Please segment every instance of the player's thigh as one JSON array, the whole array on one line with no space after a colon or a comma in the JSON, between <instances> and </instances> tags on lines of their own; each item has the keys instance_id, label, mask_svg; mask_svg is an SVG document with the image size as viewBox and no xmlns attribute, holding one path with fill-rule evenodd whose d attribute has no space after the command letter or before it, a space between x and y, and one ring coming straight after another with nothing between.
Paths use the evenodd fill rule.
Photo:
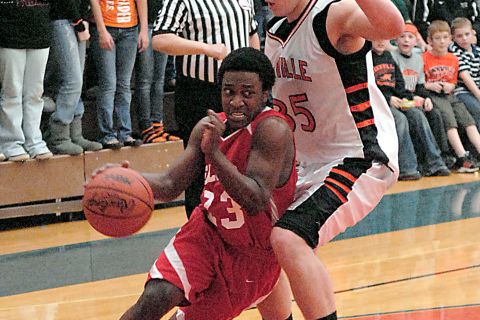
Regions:
<instances>
[{"instance_id":1,"label":"player's thigh","mask_svg":"<svg viewBox=\"0 0 480 320\"><path fill-rule=\"evenodd\" d=\"M279 280L270 294L262 301L257 304L257 307L261 315L263 320L282 320L288 318L292 311L292 295L288 281L286 276L283 270L280 275Z\"/></svg>"}]
</instances>

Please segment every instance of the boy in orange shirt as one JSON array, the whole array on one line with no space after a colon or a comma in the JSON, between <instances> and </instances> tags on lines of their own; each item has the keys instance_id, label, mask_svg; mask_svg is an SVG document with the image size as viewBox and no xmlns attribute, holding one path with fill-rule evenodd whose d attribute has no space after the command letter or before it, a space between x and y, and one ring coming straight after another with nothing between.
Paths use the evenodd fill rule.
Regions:
<instances>
[{"instance_id":1,"label":"boy in orange shirt","mask_svg":"<svg viewBox=\"0 0 480 320\"><path fill-rule=\"evenodd\" d=\"M425 76L425 88L430 91L434 106L440 109L447 132L448 140L456 155L457 159L455 166L458 172L474 172L479 170L474 160L465 149L459 135L458 130L459 126L465 130L469 140L478 152L480 152L480 135L476 126L475 121L468 111L463 103L454 97L453 92L456 86L459 63L457 57L448 51L448 47L451 42L451 35L450 28L447 22L438 20L432 22L428 28L428 42L432 48L431 52L427 52L423 53Z\"/></svg>"}]
</instances>

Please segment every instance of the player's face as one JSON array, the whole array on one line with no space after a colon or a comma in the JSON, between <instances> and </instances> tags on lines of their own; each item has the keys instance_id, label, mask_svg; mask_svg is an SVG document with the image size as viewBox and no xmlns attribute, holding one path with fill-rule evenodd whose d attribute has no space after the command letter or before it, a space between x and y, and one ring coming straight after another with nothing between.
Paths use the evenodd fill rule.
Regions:
<instances>
[{"instance_id":1,"label":"player's face","mask_svg":"<svg viewBox=\"0 0 480 320\"><path fill-rule=\"evenodd\" d=\"M226 115L229 126L233 129L239 129L248 125L263 109L267 101L268 96L268 92L262 90L262 83L257 73L238 71L231 71L225 73L223 78L221 92L223 109Z\"/></svg>"},{"instance_id":2,"label":"player's face","mask_svg":"<svg viewBox=\"0 0 480 320\"><path fill-rule=\"evenodd\" d=\"M417 36L410 32L403 32L396 40L397 45L401 53L407 55L411 55L412 50L415 45L416 45L417 41Z\"/></svg>"},{"instance_id":3,"label":"player's face","mask_svg":"<svg viewBox=\"0 0 480 320\"><path fill-rule=\"evenodd\" d=\"M278 16L284 17L282 16L286 16L288 21L292 21L298 18L306 6L309 2L309 0L266 0L266 4L267 3L274 16Z\"/></svg>"},{"instance_id":4,"label":"player's face","mask_svg":"<svg viewBox=\"0 0 480 320\"><path fill-rule=\"evenodd\" d=\"M462 48L466 50L470 50L471 49L471 45L474 41L473 40L474 36L472 28L468 27L463 27L455 29L453 36L453 40Z\"/></svg>"},{"instance_id":5,"label":"player's face","mask_svg":"<svg viewBox=\"0 0 480 320\"><path fill-rule=\"evenodd\" d=\"M451 43L451 36L449 32L445 31L438 31L440 32L435 32L432 36L427 39L432 47L432 50L438 54L443 54L447 53L449 44Z\"/></svg>"}]
</instances>

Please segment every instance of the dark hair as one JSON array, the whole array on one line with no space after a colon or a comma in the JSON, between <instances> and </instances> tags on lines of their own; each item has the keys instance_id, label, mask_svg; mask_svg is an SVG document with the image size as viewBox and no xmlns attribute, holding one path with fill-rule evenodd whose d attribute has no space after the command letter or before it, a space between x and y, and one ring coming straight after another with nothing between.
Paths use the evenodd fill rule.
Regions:
<instances>
[{"instance_id":1,"label":"dark hair","mask_svg":"<svg viewBox=\"0 0 480 320\"><path fill-rule=\"evenodd\" d=\"M258 74L261 81L262 81L262 90L270 90L275 82L275 75L274 70L270 61L265 54L258 50L250 47L243 47L233 51L224 59L218 72L218 84L221 86L225 72L236 71L252 72Z\"/></svg>"}]
</instances>

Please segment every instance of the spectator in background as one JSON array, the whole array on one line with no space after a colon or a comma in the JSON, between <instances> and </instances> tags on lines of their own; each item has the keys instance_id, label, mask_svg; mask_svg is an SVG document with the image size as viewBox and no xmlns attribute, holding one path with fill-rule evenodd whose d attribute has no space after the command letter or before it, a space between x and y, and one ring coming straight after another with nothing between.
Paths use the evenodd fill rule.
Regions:
<instances>
[{"instance_id":1,"label":"spectator in background","mask_svg":"<svg viewBox=\"0 0 480 320\"><path fill-rule=\"evenodd\" d=\"M43 90L43 82L49 51L51 35L49 12L50 8L48 0L32 0L26 5L22 0L0 1L0 24L2 28L0 35L0 81L2 85L0 93L0 148L9 161L24 161L31 158L38 159L46 159L51 158L52 154L43 140L40 125L43 106L42 94Z\"/></svg>"},{"instance_id":2,"label":"spectator in background","mask_svg":"<svg viewBox=\"0 0 480 320\"><path fill-rule=\"evenodd\" d=\"M44 137L51 151L56 154L78 155L85 151L96 151L102 149L101 143L86 140L82 133L82 119L84 112L84 104L81 98L84 72L86 49L86 43L90 36L87 19L89 0L61 0L52 2L50 13L53 36L48 67L53 69L49 72L55 74L59 81L59 86L55 88L56 104L55 110L50 117Z\"/></svg>"},{"instance_id":3,"label":"spectator in background","mask_svg":"<svg viewBox=\"0 0 480 320\"><path fill-rule=\"evenodd\" d=\"M480 50L474 42L474 31L471 22L466 18L455 18L451 24L452 34L454 42L450 45L449 50L455 54L459 60L459 64L458 85L455 90L455 95L464 103L468 110L475 120L477 128L480 129Z\"/></svg>"},{"instance_id":4,"label":"spectator in background","mask_svg":"<svg viewBox=\"0 0 480 320\"><path fill-rule=\"evenodd\" d=\"M449 167L452 167L455 161L451 154L450 147L441 112L438 108L432 108L432 102L424 85L425 84L424 65L422 55L416 50L414 50L415 46L418 41L418 30L412 23L406 23L404 31L395 41L397 45L391 52L393 58L400 69L403 76L406 91L415 96L415 101L419 104L423 105L426 112L424 113L430 125L431 131L441 152L442 157ZM435 162L436 155L429 158Z\"/></svg>"},{"instance_id":5,"label":"spectator in background","mask_svg":"<svg viewBox=\"0 0 480 320\"><path fill-rule=\"evenodd\" d=\"M141 140L132 138L132 126L130 113L131 97L131 78L138 48L141 53L149 46L148 29L147 4L146 0L129 0L125 1L117 0L90 0L95 22L91 29L92 37L91 41L92 51L96 65L98 77L97 104L97 111L98 123L101 135L100 141L104 148L119 148L123 146L140 146ZM117 129L114 128L114 110L117 117Z\"/></svg>"},{"instance_id":6,"label":"spectator in background","mask_svg":"<svg viewBox=\"0 0 480 320\"><path fill-rule=\"evenodd\" d=\"M253 18L254 6L253 0L238 1L198 0L195 6L189 4L191 0L165 0L154 27L153 46L154 50L160 51L176 57L175 114L180 136L187 147L189 137L195 124L206 115L207 109L212 109L216 112L221 111L219 88L217 84L217 71L220 65L220 61L230 52L241 47L250 46L259 49L259 39L256 32L257 26ZM188 217L200 201L200 196L204 183L204 177L201 173L185 192L185 206ZM205 8L200 11L194 8ZM211 23L204 23L207 19Z\"/></svg>"},{"instance_id":7,"label":"spectator in background","mask_svg":"<svg viewBox=\"0 0 480 320\"><path fill-rule=\"evenodd\" d=\"M464 104L453 96L453 93L457 82L457 78L459 62L455 55L448 52L448 47L451 41L450 27L446 21L433 21L428 28L428 41L432 48L432 52L426 52L423 54L425 75L426 79L425 87L429 92L434 105L440 109L447 132L449 142L457 157L455 166L458 172L473 172L478 171L475 161L465 149L462 142L458 131L458 127L465 130L469 140L478 152L480 152L480 135L475 124L475 121L469 113Z\"/></svg>"},{"instance_id":8,"label":"spectator in background","mask_svg":"<svg viewBox=\"0 0 480 320\"><path fill-rule=\"evenodd\" d=\"M385 97L386 101L390 104L393 117L394 117L399 146L398 153L398 159L400 172L397 180L417 180L422 177L418 169L418 165L417 158L411 136L408 120L405 114L400 111L400 107L404 100L397 97L408 96L402 86L403 82L403 78L399 69L388 51L386 51L388 40L379 40L377 41L372 41L372 50L373 68L377 85ZM391 103L393 99L400 100L399 107L393 107Z\"/></svg>"},{"instance_id":9,"label":"spectator in background","mask_svg":"<svg viewBox=\"0 0 480 320\"><path fill-rule=\"evenodd\" d=\"M257 31L260 41L260 45L261 51L264 51L265 36L266 30L266 26L268 22L273 16L265 0L255 0L255 14L254 19L256 20L258 27L258 33Z\"/></svg>"},{"instance_id":10,"label":"spectator in background","mask_svg":"<svg viewBox=\"0 0 480 320\"><path fill-rule=\"evenodd\" d=\"M135 104L137 112L137 118L143 143L153 143L171 141L178 141L180 138L165 132L163 121L164 89L165 75L165 69L168 57L166 54L157 51L153 51L151 42L152 36L153 24L161 6L162 0L152 0L148 2L148 24L149 46L143 51L137 53L135 65Z\"/></svg>"}]
</instances>

